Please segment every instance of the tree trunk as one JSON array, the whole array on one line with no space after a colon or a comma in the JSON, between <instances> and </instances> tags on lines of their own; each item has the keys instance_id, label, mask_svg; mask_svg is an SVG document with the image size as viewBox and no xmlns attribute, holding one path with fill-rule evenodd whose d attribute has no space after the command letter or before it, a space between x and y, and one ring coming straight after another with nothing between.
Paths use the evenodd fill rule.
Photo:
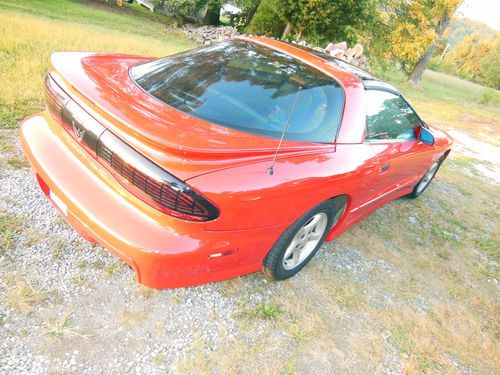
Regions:
<instances>
[{"instance_id":1,"label":"tree trunk","mask_svg":"<svg viewBox=\"0 0 500 375\"><path fill-rule=\"evenodd\" d=\"M215 26L219 25L220 14L221 8L220 2L216 1L212 1L208 0L208 5L207 12L204 17L203 22L204 25L215 25Z\"/></svg>"},{"instance_id":2,"label":"tree trunk","mask_svg":"<svg viewBox=\"0 0 500 375\"><path fill-rule=\"evenodd\" d=\"M428 64L435 51L437 39L441 38L449 23L451 19L451 15L446 14L441 21L436 31L437 35L436 41L433 42L428 48L424 55L420 59L415 66L409 77L409 81L414 84L418 84L424 71Z\"/></svg>"},{"instance_id":3,"label":"tree trunk","mask_svg":"<svg viewBox=\"0 0 500 375\"><path fill-rule=\"evenodd\" d=\"M439 65L443 59L450 46L450 45L451 44L447 43L445 48L441 55L440 56L436 64L437 65Z\"/></svg>"},{"instance_id":4,"label":"tree trunk","mask_svg":"<svg viewBox=\"0 0 500 375\"><path fill-rule=\"evenodd\" d=\"M252 7L248 10L245 21L244 28L248 26L250 23L258 8L260 4L261 0L257 0Z\"/></svg>"},{"instance_id":5,"label":"tree trunk","mask_svg":"<svg viewBox=\"0 0 500 375\"><path fill-rule=\"evenodd\" d=\"M281 39L283 39L292 32L293 28L293 26L289 21L286 26L284 31L283 32Z\"/></svg>"}]
</instances>

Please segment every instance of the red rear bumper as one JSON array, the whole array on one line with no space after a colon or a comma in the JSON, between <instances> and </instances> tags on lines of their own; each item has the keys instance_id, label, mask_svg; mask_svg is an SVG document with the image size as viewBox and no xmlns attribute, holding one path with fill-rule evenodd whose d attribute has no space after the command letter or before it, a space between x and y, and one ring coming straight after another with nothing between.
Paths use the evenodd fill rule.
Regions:
<instances>
[{"instance_id":1,"label":"red rear bumper","mask_svg":"<svg viewBox=\"0 0 500 375\"><path fill-rule=\"evenodd\" d=\"M261 229L238 231L206 231L203 224L185 221L161 214L134 197L124 189L93 159L83 151L46 112L24 120L21 129L22 145L44 193L73 228L88 240L98 242L131 266L136 273L139 282L150 287L161 288L182 287L227 279L259 270L262 266L262 260L286 226L279 226Z\"/></svg>"}]
</instances>

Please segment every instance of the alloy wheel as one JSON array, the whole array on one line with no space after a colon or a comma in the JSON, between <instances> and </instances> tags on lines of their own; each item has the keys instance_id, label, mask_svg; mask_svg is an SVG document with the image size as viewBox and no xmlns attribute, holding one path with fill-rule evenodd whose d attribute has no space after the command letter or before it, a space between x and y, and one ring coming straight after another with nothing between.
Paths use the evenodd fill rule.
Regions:
<instances>
[{"instance_id":1,"label":"alloy wheel","mask_svg":"<svg viewBox=\"0 0 500 375\"><path fill-rule=\"evenodd\" d=\"M286 270L291 270L303 263L314 250L322 238L327 227L328 219L327 213L320 212L316 214L299 229L286 249L283 259L283 268Z\"/></svg>"}]
</instances>

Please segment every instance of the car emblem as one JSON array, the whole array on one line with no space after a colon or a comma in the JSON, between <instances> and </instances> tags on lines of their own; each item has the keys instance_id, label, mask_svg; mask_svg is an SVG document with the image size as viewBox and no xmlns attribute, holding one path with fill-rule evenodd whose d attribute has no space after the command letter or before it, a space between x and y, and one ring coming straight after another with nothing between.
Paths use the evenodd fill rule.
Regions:
<instances>
[{"instance_id":1,"label":"car emblem","mask_svg":"<svg viewBox=\"0 0 500 375\"><path fill-rule=\"evenodd\" d=\"M74 134L76 138L79 142L82 142L85 132L85 130L81 129L76 125L75 120L76 119L72 119L72 127Z\"/></svg>"}]
</instances>

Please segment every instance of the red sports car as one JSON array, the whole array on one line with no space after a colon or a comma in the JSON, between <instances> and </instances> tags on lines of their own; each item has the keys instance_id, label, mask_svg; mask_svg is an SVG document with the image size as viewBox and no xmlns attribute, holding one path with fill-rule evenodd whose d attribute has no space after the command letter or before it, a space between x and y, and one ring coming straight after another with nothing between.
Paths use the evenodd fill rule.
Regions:
<instances>
[{"instance_id":1,"label":"red sports car","mask_svg":"<svg viewBox=\"0 0 500 375\"><path fill-rule=\"evenodd\" d=\"M42 190L65 219L87 240L100 243L126 262L135 272L140 283L155 288L179 287L223 280L259 270L278 280L289 278L306 265L324 241L330 241L382 205L403 195L417 197L425 190L450 151L452 140L448 135L426 124L395 88L363 71L323 53L278 41L259 37L242 37L237 39L159 59L136 56L80 52L65 52L52 54L53 68L45 79L47 110L24 120L21 131L22 144Z\"/></svg>"}]
</instances>

